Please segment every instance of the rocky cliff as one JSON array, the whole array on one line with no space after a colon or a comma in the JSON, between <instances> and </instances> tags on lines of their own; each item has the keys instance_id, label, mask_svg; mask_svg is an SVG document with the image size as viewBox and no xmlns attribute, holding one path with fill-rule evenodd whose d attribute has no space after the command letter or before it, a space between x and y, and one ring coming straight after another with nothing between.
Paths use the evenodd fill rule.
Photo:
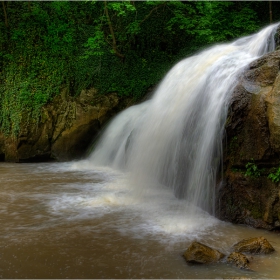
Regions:
<instances>
[{"instance_id":1,"label":"rocky cliff","mask_svg":"<svg viewBox=\"0 0 280 280\"><path fill-rule=\"evenodd\" d=\"M259 59L251 63L242 75L238 84L235 88L229 106L229 111L226 126L226 130L224 156L224 176L217 192L217 213L220 218L236 223L246 224L257 228L274 229L280 227L280 187L277 181L278 176L277 171L280 165L280 51L278 50ZM272 179L270 174L274 175L274 181Z\"/></svg>"},{"instance_id":2,"label":"rocky cliff","mask_svg":"<svg viewBox=\"0 0 280 280\"><path fill-rule=\"evenodd\" d=\"M39 121L35 122L26 117L22 119L21 130L17 138L0 134L0 161L25 162L55 160L61 161L80 158L84 156L91 143L102 127L112 116L129 105L130 100L118 97L118 95L114 93L104 96L99 95L94 89L82 91L79 97L75 98L68 95L66 90L62 90L61 94L56 97L53 101L42 109L42 114Z\"/></svg>"}]
</instances>

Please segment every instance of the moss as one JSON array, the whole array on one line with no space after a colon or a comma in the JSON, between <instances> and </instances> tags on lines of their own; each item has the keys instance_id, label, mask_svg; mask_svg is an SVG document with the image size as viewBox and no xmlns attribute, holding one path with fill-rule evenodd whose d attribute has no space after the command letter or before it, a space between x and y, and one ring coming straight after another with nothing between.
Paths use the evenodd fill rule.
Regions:
<instances>
[{"instance_id":1,"label":"moss","mask_svg":"<svg viewBox=\"0 0 280 280\"><path fill-rule=\"evenodd\" d=\"M230 146L230 150L236 149L238 147L238 143L237 142L238 138L239 137L235 136L231 139Z\"/></svg>"},{"instance_id":2,"label":"moss","mask_svg":"<svg viewBox=\"0 0 280 280\"><path fill-rule=\"evenodd\" d=\"M254 219L261 219L263 218L263 214L259 206L254 204L255 205L253 205L250 207L248 207L250 211L251 215Z\"/></svg>"}]
</instances>

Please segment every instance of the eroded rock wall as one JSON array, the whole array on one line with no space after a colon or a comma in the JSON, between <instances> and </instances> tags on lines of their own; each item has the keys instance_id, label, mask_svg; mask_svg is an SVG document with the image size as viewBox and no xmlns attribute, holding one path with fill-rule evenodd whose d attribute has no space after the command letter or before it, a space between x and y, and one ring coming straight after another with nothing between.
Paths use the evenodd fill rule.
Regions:
<instances>
[{"instance_id":1,"label":"eroded rock wall","mask_svg":"<svg viewBox=\"0 0 280 280\"><path fill-rule=\"evenodd\" d=\"M224 155L224 175L222 183L218 189L217 202L217 215L222 219L237 223L247 224L257 228L273 229L280 227L280 188L279 183L275 182L268 178L269 174L273 173L280 165L280 51L278 50L259 59L251 63L241 77L239 83L235 88L231 99L226 127L226 131Z\"/></svg>"},{"instance_id":2,"label":"eroded rock wall","mask_svg":"<svg viewBox=\"0 0 280 280\"><path fill-rule=\"evenodd\" d=\"M108 120L118 112L128 106L131 100L120 98L117 94L113 93L105 96L98 95L95 89L91 89L82 91L78 98L69 97L66 90L63 90L59 96L55 97L53 101L42 109L42 115L38 124L24 116L21 125L21 130L18 137L6 137L0 133L0 161L24 162L37 161L57 160L62 161L80 158L85 155L87 150L94 138Z\"/></svg>"}]
</instances>

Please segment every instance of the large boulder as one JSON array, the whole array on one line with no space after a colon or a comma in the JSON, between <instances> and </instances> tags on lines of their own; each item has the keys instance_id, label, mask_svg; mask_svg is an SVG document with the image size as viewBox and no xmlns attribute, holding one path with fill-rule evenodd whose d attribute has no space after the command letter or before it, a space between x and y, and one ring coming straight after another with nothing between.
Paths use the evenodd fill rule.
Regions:
<instances>
[{"instance_id":1,"label":"large boulder","mask_svg":"<svg viewBox=\"0 0 280 280\"><path fill-rule=\"evenodd\" d=\"M17 137L7 137L0 133L0 161L26 162L35 161L60 160L60 161L81 158L86 152L95 137L107 121L111 118L118 112L128 106L131 99L120 98L115 92L107 95L99 95L95 89L83 90L78 97L70 97L65 88L60 95L56 96L52 102L43 107L41 117L38 122L23 117L20 132Z\"/></svg>"},{"instance_id":2,"label":"large boulder","mask_svg":"<svg viewBox=\"0 0 280 280\"><path fill-rule=\"evenodd\" d=\"M217 262L222 259L225 255L217 250L211 248L201 243L197 242L192 242L191 244L185 252L183 256L188 263L205 264L210 263Z\"/></svg>"},{"instance_id":3,"label":"large boulder","mask_svg":"<svg viewBox=\"0 0 280 280\"><path fill-rule=\"evenodd\" d=\"M268 254L274 252L275 250L269 242L263 237L253 237L255 238L251 238L245 239L235 244L233 247L236 252L242 252L254 254Z\"/></svg>"},{"instance_id":4,"label":"large boulder","mask_svg":"<svg viewBox=\"0 0 280 280\"><path fill-rule=\"evenodd\" d=\"M217 199L217 214L221 219L236 223L246 224L257 228L272 229L279 228L280 224L280 187L278 183L269 179L269 174L274 172L280 165L280 50L279 50L266 55L250 64L241 76L237 85L234 89L229 105L228 117L226 124L226 132L224 152L224 169L223 184L219 184Z\"/></svg>"}]
</instances>

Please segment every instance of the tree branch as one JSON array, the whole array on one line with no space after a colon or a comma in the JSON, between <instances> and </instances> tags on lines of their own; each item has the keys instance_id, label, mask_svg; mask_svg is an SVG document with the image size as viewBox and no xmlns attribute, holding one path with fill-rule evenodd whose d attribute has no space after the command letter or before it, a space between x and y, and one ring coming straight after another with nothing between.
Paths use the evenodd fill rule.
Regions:
<instances>
[{"instance_id":1,"label":"tree branch","mask_svg":"<svg viewBox=\"0 0 280 280\"><path fill-rule=\"evenodd\" d=\"M115 54L119 57L123 59L124 57L124 55L119 52L117 46L116 40L114 32L112 25L112 24L109 14L107 5L107 1L105 0L104 2L105 8L105 12L109 27L112 38L113 43L113 47L112 45Z\"/></svg>"},{"instance_id":2,"label":"tree branch","mask_svg":"<svg viewBox=\"0 0 280 280\"><path fill-rule=\"evenodd\" d=\"M144 19L142 19L142 20L139 24L139 26L151 16L153 12L157 10L159 8L166 5L166 1L165 3L163 3L153 8L149 13L149 14L146 15ZM127 41L126 46L130 44L134 37L131 37L134 35L131 35L129 40Z\"/></svg>"},{"instance_id":3,"label":"tree branch","mask_svg":"<svg viewBox=\"0 0 280 280\"><path fill-rule=\"evenodd\" d=\"M155 7L150 11L148 15L146 15L144 19L139 23L139 26L151 16L154 11L161 7L166 5L166 2L163 3Z\"/></svg>"}]
</instances>

